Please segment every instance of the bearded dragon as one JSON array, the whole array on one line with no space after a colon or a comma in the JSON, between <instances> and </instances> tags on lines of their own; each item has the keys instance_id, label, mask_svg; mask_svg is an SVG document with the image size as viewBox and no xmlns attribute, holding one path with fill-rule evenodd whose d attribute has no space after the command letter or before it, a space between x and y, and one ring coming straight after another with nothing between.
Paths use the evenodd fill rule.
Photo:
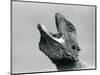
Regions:
<instances>
[{"instance_id":1,"label":"bearded dragon","mask_svg":"<svg viewBox=\"0 0 100 75\"><path fill-rule=\"evenodd\" d=\"M42 51L52 62L53 63L56 65L58 71L65 70L76 70L85 68L85 64L80 61L78 57L79 55L80 50L81 52L81 48L79 46L77 39L77 35L75 26L70 22L61 14L57 12L55 15L55 21L57 29L57 33L55 34L52 33L48 31L44 25L38 24L37 27L40 32L40 36L41 34L40 38L39 47L40 51Z\"/></svg>"}]
</instances>

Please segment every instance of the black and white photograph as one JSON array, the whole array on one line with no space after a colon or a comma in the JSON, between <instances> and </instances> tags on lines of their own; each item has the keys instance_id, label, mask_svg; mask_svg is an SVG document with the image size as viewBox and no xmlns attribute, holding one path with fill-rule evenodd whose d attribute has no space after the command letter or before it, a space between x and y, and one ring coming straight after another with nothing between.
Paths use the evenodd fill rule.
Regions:
<instances>
[{"instance_id":1,"label":"black and white photograph","mask_svg":"<svg viewBox=\"0 0 100 75\"><path fill-rule=\"evenodd\" d=\"M11 5L12 10L11 14L12 22L11 28L12 38L11 58L12 63L11 61L12 74L23 74L34 73L51 72L70 71L89 70L96 69L96 6L94 5L83 5L71 4L53 3L29 1L12 1L12 7Z\"/></svg>"}]
</instances>

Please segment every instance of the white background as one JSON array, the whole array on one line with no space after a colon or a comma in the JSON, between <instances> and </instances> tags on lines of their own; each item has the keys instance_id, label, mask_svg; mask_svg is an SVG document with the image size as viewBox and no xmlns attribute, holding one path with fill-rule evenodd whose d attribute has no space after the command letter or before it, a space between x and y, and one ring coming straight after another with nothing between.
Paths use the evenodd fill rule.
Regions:
<instances>
[{"instance_id":1,"label":"white background","mask_svg":"<svg viewBox=\"0 0 100 75\"><path fill-rule=\"evenodd\" d=\"M10 73L10 0L1 0L0 5L0 52L1 50L0 55L0 75L9 75ZM52 2L63 3L67 3L80 4L97 5L97 12L98 10L97 14L98 12L97 17L97 23L98 27L97 25L97 29L98 35L97 33L98 37L96 38L98 38L100 38L99 33L99 28L100 20L99 22L100 17L99 12L100 14L100 4L99 0L42 0L40 1L48 2ZM76 74L78 75L83 74L83 75L85 74L98 75L100 72L99 73L100 67L99 69L100 63L100 58L99 60L100 55L99 52L100 54L99 47L99 39L98 40L97 45L98 43L97 50L97 58L98 56L97 61L98 61L97 64L97 70L80 71L63 72L47 73L42 73L39 75L45 75L43 74L48 75L54 74L55 75L59 74L59 75L63 74L61 75L69 74L71 75Z\"/></svg>"},{"instance_id":2,"label":"white background","mask_svg":"<svg viewBox=\"0 0 100 75\"><path fill-rule=\"evenodd\" d=\"M79 57L79 60L84 61L88 66L84 69L89 69L95 67L95 44L94 46L95 38L95 7L84 6L66 5L49 4L39 3L23 2L13 1L12 6L12 40L13 38L12 43L12 73L21 73L36 72L53 71L57 71L56 68L55 64L53 64L49 58L41 52L38 46L38 44L40 40L40 34L37 28L37 24L39 23L45 25L48 30L53 33L57 33L56 28L54 16L55 13L58 12L62 14L66 17L66 19L73 23L77 31L77 35L79 46L81 49L81 50L78 57Z\"/></svg>"}]
</instances>

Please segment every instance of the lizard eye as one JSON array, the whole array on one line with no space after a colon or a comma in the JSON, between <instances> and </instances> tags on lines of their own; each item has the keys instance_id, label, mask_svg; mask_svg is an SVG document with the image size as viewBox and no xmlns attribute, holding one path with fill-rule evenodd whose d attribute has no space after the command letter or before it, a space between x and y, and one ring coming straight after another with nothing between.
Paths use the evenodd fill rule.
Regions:
<instances>
[{"instance_id":1,"label":"lizard eye","mask_svg":"<svg viewBox=\"0 0 100 75\"><path fill-rule=\"evenodd\" d=\"M77 49L78 51L82 50L80 48L75 46L74 44L72 47L73 50Z\"/></svg>"},{"instance_id":2,"label":"lizard eye","mask_svg":"<svg viewBox=\"0 0 100 75\"><path fill-rule=\"evenodd\" d=\"M72 48L74 51L76 49L75 45L73 45Z\"/></svg>"}]
</instances>

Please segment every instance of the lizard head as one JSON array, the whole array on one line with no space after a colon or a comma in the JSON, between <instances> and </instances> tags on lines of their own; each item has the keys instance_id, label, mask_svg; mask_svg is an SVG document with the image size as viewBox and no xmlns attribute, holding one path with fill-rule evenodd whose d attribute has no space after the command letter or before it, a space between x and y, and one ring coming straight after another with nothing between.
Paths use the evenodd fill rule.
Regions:
<instances>
[{"instance_id":1,"label":"lizard head","mask_svg":"<svg viewBox=\"0 0 100 75\"><path fill-rule=\"evenodd\" d=\"M58 13L56 13L55 16L55 18L57 30L58 33L54 34L48 31L44 25L38 24L37 27L40 32L41 38L40 37L39 47L42 52L52 60L60 60L62 59L70 61L74 61L78 60L78 56L80 49L78 45L76 34L76 30L73 24L66 20L64 16Z\"/></svg>"}]
</instances>

